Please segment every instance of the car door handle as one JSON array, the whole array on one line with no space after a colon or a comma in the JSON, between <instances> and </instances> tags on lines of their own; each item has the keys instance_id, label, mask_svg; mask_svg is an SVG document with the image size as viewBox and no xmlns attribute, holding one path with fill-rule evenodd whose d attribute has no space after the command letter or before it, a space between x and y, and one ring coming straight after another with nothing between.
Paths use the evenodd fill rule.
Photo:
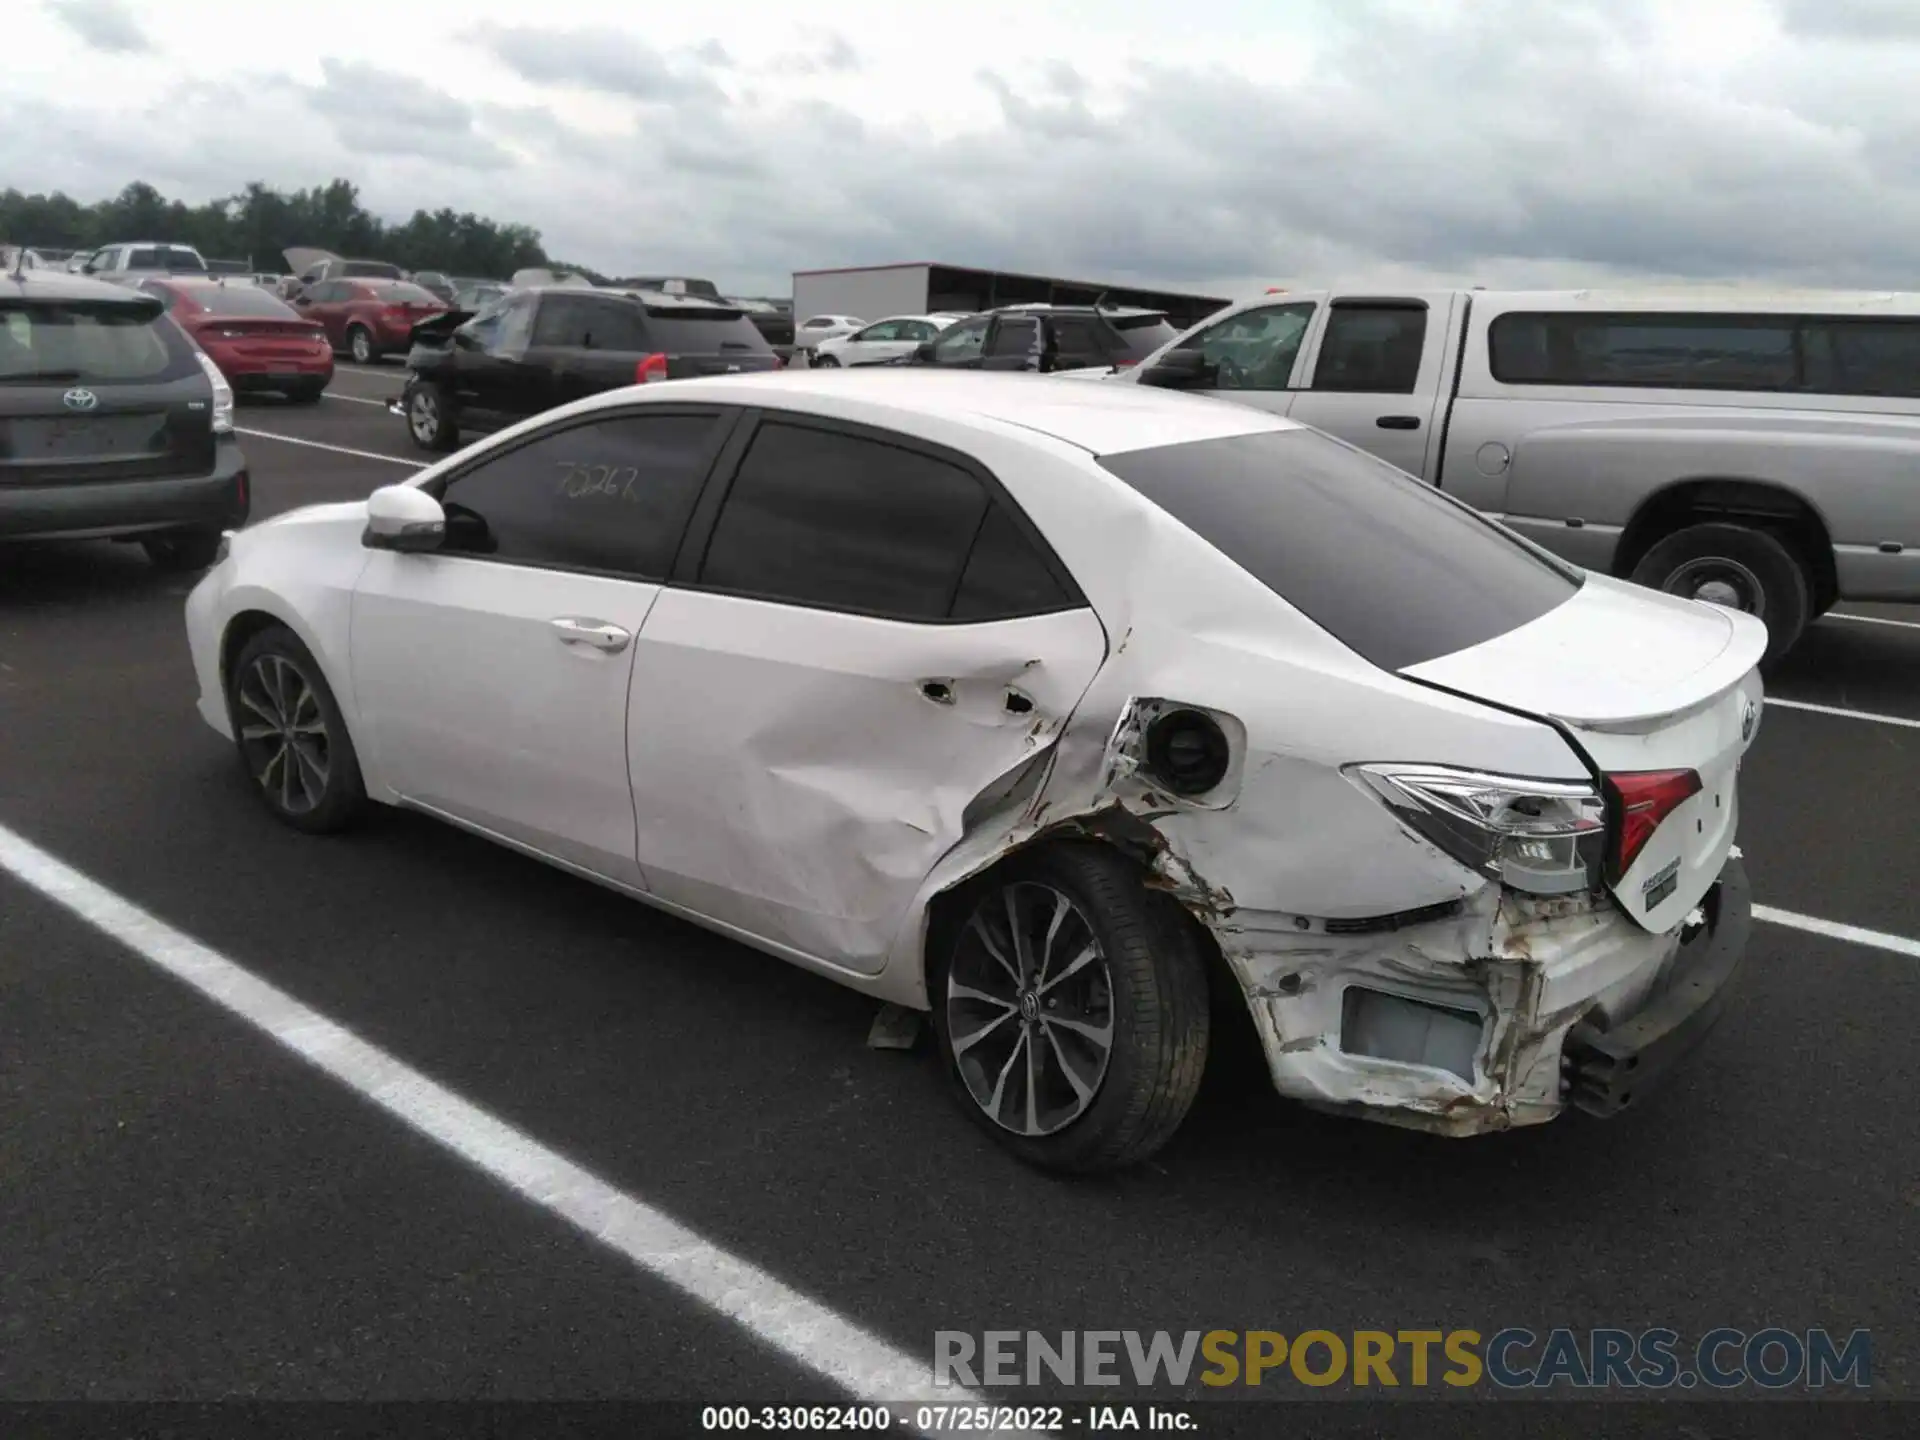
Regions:
<instances>
[{"instance_id":1,"label":"car door handle","mask_svg":"<svg viewBox=\"0 0 1920 1440\"><path fill-rule=\"evenodd\" d=\"M551 621L550 625L560 642L572 645L582 645L609 652L620 652L631 642L632 633L620 627L600 622L570 618L559 618Z\"/></svg>"},{"instance_id":2,"label":"car door handle","mask_svg":"<svg viewBox=\"0 0 1920 1440\"><path fill-rule=\"evenodd\" d=\"M1422 422L1417 416L1399 415L1378 416L1376 423L1379 428L1395 430L1417 430Z\"/></svg>"}]
</instances>

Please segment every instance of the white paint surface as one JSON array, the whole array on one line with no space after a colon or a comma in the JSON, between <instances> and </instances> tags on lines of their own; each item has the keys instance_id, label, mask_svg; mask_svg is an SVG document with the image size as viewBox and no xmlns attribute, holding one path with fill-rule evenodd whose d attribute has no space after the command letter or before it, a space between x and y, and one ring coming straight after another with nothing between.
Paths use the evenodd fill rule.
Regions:
<instances>
[{"instance_id":1,"label":"white paint surface","mask_svg":"<svg viewBox=\"0 0 1920 1440\"><path fill-rule=\"evenodd\" d=\"M248 428L236 427L236 433L245 436L397 465L417 470L424 468L426 463L399 457Z\"/></svg>"},{"instance_id":2,"label":"white paint surface","mask_svg":"<svg viewBox=\"0 0 1920 1440\"><path fill-rule=\"evenodd\" d=\"M784 1359L812 1371L865 1403L969 1405L979 1398L957 1388L934 1389L928 1362L898 1350L839 1313L790 1287L533 1139L78 871L4 826L0 826L0 869L182 982L420 1134L522 1197L632 1261L638 1268L736 1325Z\"/></svg>"},{"instance_id":3,"label":"white paint surface","mask_svg":"<svg viewBox=\"0 0 1920 1440\"><path fill-rule=\"evenodd\" d=\"M1920 940L1827 920L1757 904L1752 907L1753 917L1757 920L1818 935L1851 944L1865 946L1920 960Z\"/></svg>"},{"instance_id":4,"label":"white paint surface","mask_svg":"<svg viewBox=\"0 0 1920 1440\"><path fill-rule=\"evenodd\" d=\"M1807 702L1787 700L1768 695L1765 703L1770 707L1802 711L1910 729L1920 729L1920 719L1887 715Z\"/></svg>"}]
</instances>

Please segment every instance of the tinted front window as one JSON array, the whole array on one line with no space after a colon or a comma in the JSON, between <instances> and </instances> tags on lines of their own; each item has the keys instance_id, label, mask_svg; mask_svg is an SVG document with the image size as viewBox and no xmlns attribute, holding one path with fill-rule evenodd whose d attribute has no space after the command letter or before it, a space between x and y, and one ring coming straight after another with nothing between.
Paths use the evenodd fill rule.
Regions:
<instances>
[{"instance_id":1,"label":"tinted front window","mask_svg":"<svg viewBox=\"0 0 1920 1440\"><path fill-rule=\"evenodd\" d=\"M944 619L987 504L986 491L968 472L918 451L845 434L771 422L758 429L718 517L699 577L702 584L792 603L916 620Z\"/></svg>"},{"instance_id":2,"label":"tinted front window","mask_svg":"<svg viewBox=\"0 0 1920 1440\"><path fill-rule=\"evenodd\" d=\"M1039 340L1039 322L1030 318L1003 319L994 330L987 353L997 357L1026 357L1034 351Z\"/></svg>"},{"instance_id":3,"label":"tinted front window","mask_svg":"<svg viewBox=\"0 0 1920 1440\"><path fill-rule=\"evenodd\" d=\"M1312 384L1314 390L1376 394L1411 394L1415 390L1424 347L1428 316L1424 306L1335 303L1329 315Z\"/></svg>"},{"instance_id":4,"label":"tinted front window","mask_svg":"<svg viewBox=\"0 0 1920 1440\"><path fill-rule=\"evenodd\" d=\"M948 329L934 343L933 359L939 363L957 363L978 357L982 353L991 321L985 317L959 323Z\"/></svg>"},{"instance_id":5,"label":"tinted front window","mask_svg":"<svg viewBox=\"0 0 1920 1440\"><path fill-rule=\"evenodd\" d=\"M590 569L654 580L665 579L709 461L719 419L712 414L624 416L551 433L516 448L451 481L444 498L448 519L447 548L509 561Z\"/></svg>"},{"instance_id":6,"label":"tinted front window","mask_svg":"<svg viewBox=\"0 0 1920 1440\"><path fill-rule=\"evenodd\" d=\"M1725 314L1612 314L1585 312L1502 314L1489 329L1489 362L1494 378L1501 383L1667 388L1788 390L1799 385L1800 366L1796 342L1796 318Z\"/></svg>"},{"instance_id":7,"label":"tinted front window","mask_svg":"<svg viewBox=\"0 0 1920 1440\"><path fill-rule=\"evenodd\" d=\"M1525 624L1563 603L1580 587L1579 575L1548 560L1427 484L1374 457L1312 430L1301 429L1247 435L1105 456L1100 463L1359 654L1384 669L1397 670L1477 645Z\"/></svg>"},{"instance_id":8,"label":"tinted front window","mask_svg":"<svg viewBox=\"0 0 1920 1440\"><path fill-rule=\"evenodd\" d=\"M131 307L82 303L41 303L0 307L0 383L28 383L37 377L77 384L149 383L177 379L198 372L193 345L160 312L138 313Z\"/></svg>"},{"instance_id":9,"label":"tinted front window","mask_svg":"<svg viewBox=\"0 0 1920 1440\"><path fill-rule=\"evenodd\" d=\"M656 351L675 355L771 354L771 348L758 328L745 316L702 316L692 313L664 313L649 311L644 321L649 347Z\"/></svg>"}]
</instances>

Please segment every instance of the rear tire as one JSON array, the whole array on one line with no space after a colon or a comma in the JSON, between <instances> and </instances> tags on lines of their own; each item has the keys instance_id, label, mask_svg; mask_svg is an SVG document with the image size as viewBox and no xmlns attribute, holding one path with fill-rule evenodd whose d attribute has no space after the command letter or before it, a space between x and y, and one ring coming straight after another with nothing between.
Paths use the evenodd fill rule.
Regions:
<instances>
[{"instance_id":1,"label":"rear tire","mask_svg":"<svg viewBox=\"0 0 1920 1440\"><path fill-rule=\"evenodd\" d=\"M1810 620L1812 586L1806 567L1782 541L1768 532L1733 523L1712 522L1693 525L1667 536L1652 547L1634 569L1631 579L1647 587L1744 610L1766 623L1770 638L1761 664L1770 668L1796 644Z\"/></svg>"},{"instance_id":2,"label":"rear tire","mask_svg":"<svg viewBox=\"0 0 1920 1440\"><path fill-rule=\"evenodd\" d=\"M294 829L317 834L343 830L363 814L368 802L356 754L338 706L316 660L291 629L272 624L253 635L236 655L226 680L228 707L241 766L253 791L274 817Z\"/></svg>"},{"instance_id":3,"label":"rear tire","mask_svg":"<svg viewBox=\"0 0 1920 1440\"><path fill-rule=\"evenodd\" d=\"M371 364L379 358L372 334L366 327L356 324L349 327L347 334L349 354L355 363L365 365Z\"/></svg>"},{"instance_id":4,"label":"rear tire","mask_svg":"<svg viewBox=\"0 0 1920 1440\"><path fill-rule=\"evenodd\" d=\"M418 448L432 452L447 452L459 448L458 426L452 419L448 396L444 388L433 383L416 383L406 393L407 424L410 438Z\"/></svg>"},{"instance_id":5,"label":"rear tire","mask_svg":"<svg viewBox=\"0 0 1920 1440\"><path fill-rule=\"evenodd\" d=\"M320 402L325 390L325 385L289 389L285 394L289 402L300 405L312 405Z\"/></svg>"},{"instance_id":6,"label":"rear tire","mask_svg":"<svg viewBox=\"0 0 1920 1440\"><path fill-rule=\"evenodd\" d=\"M930 956L930 998L938 1052L961 1107L998 1142L1028 1164L1054 1171L1089 1175L1142 1163L1169 1142L1189 1112L1207 1066L1211 1002L1205 963L1190 922L1172 898L1147 890L1131 862L1097 845L1046 846L1017 858L960 897L955 926L941 928ZM1101 1056L1097 1038L1103 1031L1109 1046ZM1014 940L1015 916L1025 941ZM1025 972L1017 984L1009 966Z\"/></svg>"},{"instance_id":7,"label":"rear tire","mask_svg":"<svg viewBox=\"0 0 1920 1440\"><path fill-rule=\"evenodd\" d=\"M206 570L214 562L222 536L220 530L195 529L144 538L141 543L154 567L168 573L188 573Z\"/></svg>"}]
</instances>

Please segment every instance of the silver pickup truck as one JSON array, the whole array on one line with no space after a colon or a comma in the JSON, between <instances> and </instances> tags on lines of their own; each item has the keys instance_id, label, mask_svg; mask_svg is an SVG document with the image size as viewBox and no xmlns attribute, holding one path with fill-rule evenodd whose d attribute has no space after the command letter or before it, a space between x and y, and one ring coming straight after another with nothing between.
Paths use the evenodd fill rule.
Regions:
<instances>
[{"instance_id":1,"label":"silver pickup truck","mask_svg":"<svg viewBox=\"0 0 1920 1440\"><path fill-rule=\"evenodd\" d=\"M1217 313L1111 380L1192 390L1291 416L1363 448L1438 486L1577 565L1757 614L1771 631L1770 663L1838 600L1920 601L1920 296L1727 290L1566 292L1272 293Z\"/></svg>"}]
</instances>

